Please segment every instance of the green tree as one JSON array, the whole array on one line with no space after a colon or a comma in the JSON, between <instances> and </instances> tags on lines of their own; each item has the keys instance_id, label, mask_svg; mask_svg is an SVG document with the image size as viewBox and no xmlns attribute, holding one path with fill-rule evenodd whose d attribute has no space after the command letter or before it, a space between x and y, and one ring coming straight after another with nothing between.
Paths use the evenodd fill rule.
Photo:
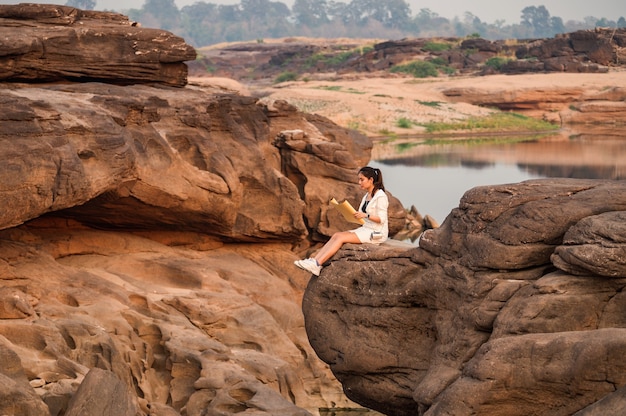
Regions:
<instances>
[{"instance_id":1,"label":"green tree","mask_svg":"<svg viewBox=\"0 0 626 416\"><path fill-rule=\"evenodd\" d=\"M445 18L440 16L436 13L427 8L422 8L412 20L412 28L415 33L422 37L446 36L452 35L457 31L465 32L462 27L464 25L458 21L456 25Z\"/></svg>"},{"instance_id":2,"label":"green tree","mask_svg":"<svg viewBox=\"0 0 626 416\"><path fill-rule=\"evenodd\" d=\"M311 27L315 27L320 25L329 23L330 19L328 15L328 5L326 0L295 0L292 10L293 15L300 24Z\"/></svg>"},{"instance_id":3,"label":"green tree","mask_svg":"<svg viewBox=\"0 0 626 416\"><path fill-rule=\"evenodd\" d=\"M214 4L203 2L197 2L192 5L183 7L180 12L181 25L183 29L182 35L188 42L194 46L203 46L219 42L219 23L217 19L218 13L218 6Z\"/></svg>"},{"instance_id":4,"label":"green tree","mask_svg":"<svg viewBox=\"0 0 626 416\"><path fill-rule=\"evenodd\" d=\"M348 13L349 7L347 3L330 0L327 4L327 12L328 16L331 21L336 21L341 22L345 21L345 17Z\"/></svg>"},{"instance_id":5,"label":"green tree","mask_svg":"<svg viewBox=\"0 0 626 416\"><path fill-rule=\"evenodd\" d=\"M623 16L619 18L617 22L617 26L620 28L626 28L626 20Z\"/></svg>"},{"instance_id":6,"label":"green tree","mask_svg":"<svg viewBox=\"0 0 626 416\"><path fill-rule=\"evenodd\" d=\"M536 37L548 37L552 35L552 32L550 22L550 14L543 4L542 6L529 6L523 9L522 8L521 23L524 26L531 28L531 33Z\"/></svg>"},{"instance_id":7,"label":"green tree","mask_svg":"<svg viewBox=\"0 0 626 416\"><path fill-rule=\"evenodd\" d=\"M178 26L180 14L174 0L146 0L142 9L143 14L150 14L154 19L160 23L158 27L168 30L172 30Z\"/></svg>"},{"instance_id":8,"label":"green tree","mask_svg":"<svg viewBox=\"0 0 626 416\"><path fill-rule=\"evenodd\" d=\"M556 34L561 33L565 33L566 31L562 18L558 17L551 17L550 20L550 24L551 32L550 36L554 36Z\"/></svg>"},{"instance_id":9,"label":"green tree","mask_svg":"<svg viewBox=\"0 0 626 416\"><path fill-rule=\"evenodd\" d=\"M262 37L281 37L289 34L289 25L286 21L291 14L290 10L284 3L265 0L241 0L241 15L245 30L245 37L250 39Z\"/></svg>"},{"instance_id":10,"label":"green tree","mask_svg":"<svg viewBox=\"0 0 626 416\"><path fill-rule=\"evenodd\" d=\"M382 23L385 27L396 28L405 27L410 20L410 6L403 0L352 0L348 8L348 14L345 16L344 21L358 25L366 25L370 19Z\"/></svg>"}]
</instances>

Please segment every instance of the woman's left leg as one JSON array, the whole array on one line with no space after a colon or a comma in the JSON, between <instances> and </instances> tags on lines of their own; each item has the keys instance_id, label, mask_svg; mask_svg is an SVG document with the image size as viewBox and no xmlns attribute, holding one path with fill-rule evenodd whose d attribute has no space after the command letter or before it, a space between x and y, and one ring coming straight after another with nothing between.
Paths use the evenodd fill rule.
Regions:
<instances>
[{"instance_id":1,"label":"woman's left leg","mask_svg":"<svg viewBox=\"0 0 626 416\"><path fill-rule=\"evenodd\" d=\"M321 265L331 258L344 244L349 243L356 244L360 244L361 242L355 232L345 231L333 234L331 238L320 250L314 257L320 266Z\"/></svg>"}]
</instances>

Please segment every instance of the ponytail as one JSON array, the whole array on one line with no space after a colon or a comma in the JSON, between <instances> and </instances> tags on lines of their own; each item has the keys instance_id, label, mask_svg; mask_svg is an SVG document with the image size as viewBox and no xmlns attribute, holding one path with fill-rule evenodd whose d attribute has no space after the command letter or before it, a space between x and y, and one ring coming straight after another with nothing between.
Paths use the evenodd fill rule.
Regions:
<instances>
[{"instance_id":1,"label":"ponytail","mask_svg":"<svg viewBox=\"0 0 626 416\"><path fill-rule=\"evenodd\" d=\"M372 178L373 182L374 188L372 192L372 197L378 189L385 191L382 174L381 170L377 168L374 168L367 166L360 169L359 173L368 178Z\"/></svg>"}]
</instances>

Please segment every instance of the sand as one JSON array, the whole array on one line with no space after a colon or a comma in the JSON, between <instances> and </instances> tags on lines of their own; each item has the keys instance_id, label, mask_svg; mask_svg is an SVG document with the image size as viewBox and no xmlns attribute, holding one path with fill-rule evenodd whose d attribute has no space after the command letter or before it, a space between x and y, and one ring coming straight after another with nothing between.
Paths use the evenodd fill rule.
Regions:
<instances>
[{"instance_id":1,"label":"sand","mask_svg":"<svg viewBox=\"0 0 626 416\"><path fill-rule=\"evenodd\" d=\"M393 134L409 135L423 133L425 128L415 124L432 121L436 122L462 120L470 117L486 115L495 110L461 102L454 102L443 94L443 90L454 88L470 88L493 93L508 91L513 94L524 89L542 90L559 88L566 89L582 87L585 93L604 90L613 87L626 87L626 70L616 69L602 74L577 74L563 73L445 77L419 79L400 76L364 76L360 74L337 76L327 75L327 79L290 82L268 86L250 84L246 85L233 80L214 78L190 79L190 84L214 83L247 95L261 96L261 102L283 99L297 106L300 110L325 116L341 126L356 129L371 137L377 137ZM411 127L399 127L403 121Z\"/></svg>"}]
</instances>

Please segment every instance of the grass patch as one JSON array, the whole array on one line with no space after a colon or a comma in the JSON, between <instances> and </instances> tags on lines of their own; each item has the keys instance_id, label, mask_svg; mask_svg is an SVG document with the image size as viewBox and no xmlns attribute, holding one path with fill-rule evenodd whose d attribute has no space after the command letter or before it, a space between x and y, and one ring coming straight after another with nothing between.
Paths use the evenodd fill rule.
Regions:
<instances>
[{"instance_id":1,"label":"grass patch","mask_svg":"<svg viewBox=\"0 0 626 416\"><path fill-rule=\"evenodd\" d=\"M446 51L451 49L452 45L448 43L430 41L425 43L424 47L422 48L424 51L433 52Z\"/></svg>"},{"instance_id":2,"label":"grass patch","mask_svg":"<svg viewBox=\"0 0 626 416\"><path fill-rule=\"evenodd\" d=\"M347 123L347 127L350 129L360 131L361 127L361 125L358 121L354 120L352 120Z\"/></svg>"},{"instance_id":3,"label":"grass patch","mask_svg":"<svg viewBox=\"0 0 626 416\"><path fill-rule=\"evenodd\" d=\"M378 135L379 134L382 136L386 136L391 138L395 137L395 133L384 128L378 131Z\"/></svg>"},{"instance_id":4,"label":"grass patch","mask_svg":"<svg viewBox=\"0 0 626 416\"><path fill-rule=\"evenodd\" d=\"M440 107L442 103L437 101L426 101L414 100L418 103L425 106L436 108Z\"/></svg>"},{"instance_id":5,"label":"grass patch","mask_svg":"<svg viewBox=\"0 0 626 416\"><path fill-rule=\"evenodd\" d=\"M351 88L342 91L343 86L318 86L320 87L315 87L315 89L318 89L330 91L338 91L355 94L365 94L365 92L361 91Z\"/></svg>"},{"instance_id":6,"label":"grass patch","mask_svg":"<svg viewBox=\"0 0 626 416\"><path fill-rule=\"evenodd\" d=\"M416 78L437 77L439 74L439 72L436 65L430 62L426 61L413 61L406 64L396 65L391 68L389 72L396 73L406 73L412 75Z\"/></svg>"},{"instance_id":7,"label":"grass patch","mask_svg":"<svg viewBox=\"0 0 626 416\"><path fill-rule=\"evenodd\" d=\"M508 58L499 57L495 56L497 57L488 58L484 65L492 68L498 71L500 71L503 66L512 60Z\"/></svg>"},{"instance_id":8,"label":"grass patch","mask_svg":"<svg viewBox=\"0 0 626 416\"><path fill-rule=\"evenodd\" d=\"M317 53L312 55L305 60L304 65L305 68L309 69L318 65L322 65L330 67L338 67L347 61L367 53L374 50L373 46L361 46L363 47L358 47L351 50L343 51L335 53Z\"/></svg>"},{"instance_id":9,"label":"grass patch","mask_svg":"<svg viewBox=\"0 0 626 416\"><path fill-rule=\"evenodd\" d=\"M390 68L390 72L395 73L406 73L412 75L416 78L436 77L441 73L450 75L456 71L453 68L449 67L446 61L439 57L437 57L427 61L412 61L406 64L396 65Z\"/></svg>"},{"instance_id":10,"label":"grass patch","mask_svg":"<svg viewBox=\"0 0 626 416\"><path fill-rule=\"evenodd\" d=\"M340 91L342 87L340 86L320 86L314 88L318 89L332 91Z\"/></svg>"},{"instance_id":11,"label":"grass patch","mask_svg":"<svg viewBox=\"0 0 626 416\"><path fill-rule=\"evenodd\" d=\"M411 127L414 123L410 120L406 118L402 117L396 121L396 126L400 128L411 128Z\"/></svg>"},{"instance_id":12,"label":"grass patch","mask_svg":"<svg viewBox=\"0 0 626 416\"><path fill-rule=\"evenodd\" d=\"M558 126L554 124L515 113L496 113L483 117L472 117L465 120L454 122L432 122L419 124L424 127L428 133L433 133L449 131L462 130L517 131L548 131L558 129Z\"/></svg>"},{"instance_id":13,"label":"grass patch","mask_svg":"<svg viewBox=\"0 0 626 416\"><path fill-rule=\"evenodd\" d=\"M280 74L275 78L274 83L280 83L289 81L293 81L297 80L298 76L298 74L294 72L290 71L287 71Z\"/></svg>"}]
</instances>

